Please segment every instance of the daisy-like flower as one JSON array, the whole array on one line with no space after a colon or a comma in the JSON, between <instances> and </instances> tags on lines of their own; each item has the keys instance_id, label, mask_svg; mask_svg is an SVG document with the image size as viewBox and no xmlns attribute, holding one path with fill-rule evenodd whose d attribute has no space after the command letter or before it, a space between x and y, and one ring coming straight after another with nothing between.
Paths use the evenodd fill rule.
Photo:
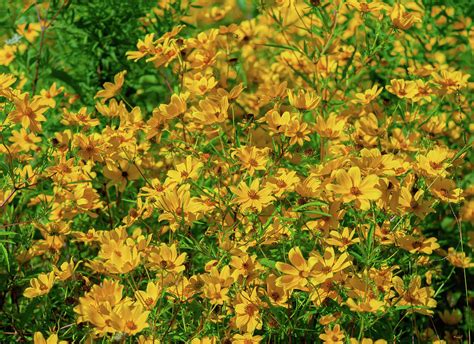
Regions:
<instances>
[{"instance_id":1,"label":"daisy-like flower","mask_svg":"<svg viewBox=\"0 0 474 344\"><path fill-rule=\"evenodd\" d=\"M289 250L288 257L291 264L279 262L276 263L276 269L277 269L284 274L276 280L276 285L282 287L286 290L298 289L305 290L309 280L312 276L314 267L318 261L316 257L310 257L307 262L298 246Z\"/></svg>"},{"instance_id":2,"label":"daisy-like flower","mask_svg":"<svg viewBox=\"0 0 474 344\"><path fill-rule=\"evenodd\" d=\"M125 70L118 73L114 76L114 81L113 83L109 82L105 82L103 86L105 88L102 90L98 91L96 95L95 94L95 98L102 98L102 103L103 103L108 99L112 98L117 95L120 91L124 83L124 78L127 73L127 71Z\"/></svg>"},{"instance_id":3,"label":"daisy-like flower","mask_svg":"<svg viewBox=\"0 0 474 344\"><path fill-rule=\"evenodd\" d=\"M34 97L30 102L30 98L28 94L14 100L15 108L9 115L8 119L15 123L21 123L22 127L26 129L30 128L33 132L37 132L41 131L41 122L46 121L46 117L42 114L48 109L48 107L44 100L40 97Z\"/></svg>"},{"instance_id":4,"label":"daisy-like flower","mask_svg":"<svg viewBox=\"0 0 474 344\"><path fill-rule=\"evenodd\" d=\"M341 330L340 326L341 325L337 324L331 329L326 327L325 333L322 334L318 337L326 344L343 344L344 342L345 335L343 330Z\"/></svg>"},{"instance_id":5,"label":"daisy-like flower","mask_svg":"<svg viewBox=\"0 0 474 344\"><path fill-rule=\"evenodd\" d=\"M345 227L341 233L337 231L334 231L334 230L329 233L330 237L325 240L326 243L333 246L336 246L340 252L342 252L346 250L349 246L354 244L360 242L360 238L354 238L355 233L355 229L349 232L349 228Z\"/></svg>"},{"instance_id":6,"label":"daisy-like flower","mask_svg":"<svg viewBox=\"0 0 474 344\"><path fill-rule=\"evenodd\" d=\"M241 331L252 333L256 329L261 329L262 325L262 321L260 315L260 309L259 305L261 301L258 297L257 292L255 287L250 294L244 291L241 292L240 302L235 307L235 311L236 315L235 320L236 325Z\"/></svg>"},{"instance_id":7,"label":"daisy-like flower","mask_svg":"<svg viewBox=\"0 0 474 344\"><path fill-rule=\"evenodd\" d=\"M268 149L259 149L253 146L243 146L236 150L232 155L237 156L239 160L242 167L248 172L250 176L253 176L255 172L259 170L262 171L266 170L266 165L268 161Z\"/></svg>"},{"instance_id":8,"label":"daisy-like flower","mask_svg":"<svg viewBox=\"0 0 474 344\"><path fill-rule=\"evenodd\" d=\"M40 274L37 278L33 278L30 282L30 287L26 288L23 295L28 298L32 298L46 294L50 291L53 286L55 278L54 272L47 273L49 274L44 273Z\"/></svg>"},{"instance_id":9,"label":"daisy-like flower","mask_svg":"<svg viewBox=\"0 0 474 344\"><path fill-rule=\"evenodd\" d=\"M150 311L144 311L142 304L135 304L131 305L126 303L123 303L114 310L111 315L111 324L113 328L117 331L125 333L129 335L133 335L139 332L148 327L147 318Z\"/></svg>"},{"instance_id":10,"label":"daisy-like flower","mask_svg":"<svg viewBox=\"0 0 474 344\"><path fill-rule=\"evenodd\" d=\"M381 88L377 85L374 85L372 88L367 90L362 93L358 93L354 95L356 99L352 100L353 103L358 104L368 105L369 104L378 97L378 95L382 92L383 88ZM357 1L353 0L354 1L348 3L351 4L351 5ZM362 3L359 4L362 6Z\"/></svg>"},{"instance_id":11,"label":"daisy-like flower","mask_svg":"<svg viewBox=\"0 0 474 344\"><path fill-rule=\"evenodd\" d=\"M272 191L269 187L260 188L260 180L255 178L249 187L245 182L241 182L238 187L230 187L231 191L236 195L235 201L239 204L242 211L246 211L248 209L254 210L260 213L264 207L274 200L274 197L271 195Z\"/></svg>"},{"instance_id":12,"label":"daisy-like flower","mask_svg":"<svg viewBox=\"0 0 474 344\"><path fill-rule=\"evenodd\" d=\"M360 169L357 167L351 167L347 173L345 170L339 170L336 174L336 183L327 185L326 188L341 196L344 203L348 203L352 201L356 201L355 203L356 207L362 210L368 210L370 206L370 201L379 199L382 195L381 191L376 186L378 182L378 177L375 175L370 175L362 179Z\"/></svg>"}]
</instances>

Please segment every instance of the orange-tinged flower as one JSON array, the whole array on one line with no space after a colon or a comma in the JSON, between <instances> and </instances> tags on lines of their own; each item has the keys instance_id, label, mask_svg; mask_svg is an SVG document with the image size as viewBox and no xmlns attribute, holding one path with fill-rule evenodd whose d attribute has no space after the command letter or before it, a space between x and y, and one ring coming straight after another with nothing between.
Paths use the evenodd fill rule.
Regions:
<instances>
[{"instance_id":1,"label":"orange-tinged flower","mask_svg":"<svg viewBox=\"0 0 474 344\"><path fill-rule=\"evenodd\" d=\"M265 171L268 160L268 149L260 149L253 146L242 146L234 151L231 156L237 156L240 161L241 166L248 172L250 176L254 175L255 171Z\"/></svg>"},{"instance_id":2,"label":"orange-tinged flower","mask_svg":"<svg viewBox=\"0 0 474 344\"><path fill-rule=\"evenodd\" d=\"M114 76L114 83L109 82L105 82L103 86L105 88L102 90L98 91L96 95L95 94L95 98L102 98L101 102L104 103L108 99L115 97L120 91L124 83L124 78L127 73L127 71L125 70L118 73Z\"/></svg>"},{"instance_id":3,"label":"orange-tinged flower","mask_svg":"<svg viewBox=\"0 0 474 344\"><path fill-rule=\"evenodd\" d=\"M400 306L405 306L407 305L412 307L407 310L407 312L415 312L427 315L433 314L433 312L430 308L436 307L437 302L431 297L435 295L432 287L421 287L421 276L414 276L410 281L408 286L406 287L401 277L395 276L392 280L393 285L399 296L394 298L393 302Z\"/></svg>"},{"instance_id":4,"label":"orange-tinged flower","mask_svg":"<svg viewBox=\"0 0 474 344\"><path fill-rule=\"evenodd\" d=\"M174 185L183 183L189 180L197 180L199 176L199 170L203 167L203 163L197 160L190 156L187 156L184 162L176 165L176 170L168 170L167 175L167 179L165 183L167 187Z\"/></svg>"},{"instance_id":5,"label":"orange-tinged flower","mask_svg":"<svg viewBox=\"0 0 474 344\"><path fill-rule=\"evenodd\" d=\"M139 179L141 175L137 167L132 163L126 160L122 159L118 163L114 161L112 162L108 161L103 171L104 176L109 179L110 179L112 184L118 185L119 191L123 192L128 182L134 180ZM100 155L97 155L97 158L100 158Z\"/></svg>"},{"instance_id":6,"label":"orange-tinged flower","mask_svg":"<svg viewBox=\"0 0 474 344\"><path fill-rule=\"evenodd\" d=\"M240 182L238 187L231 186L230 190L237 196L235 200L240 206L241 211L245 211L249 209L253 211L261 212L263 207L267 206L275 198L271 194L272 192L270 188L266 186L267 187L260 188L260 179L254 179L249 187L245 182Z\"/></svg>"},{"instance_id":7,"label":"orange-tinged flower","mask_svg":"<svg viewBox=\"0 0 474 344\"><path fill-rule=\"evenodd\" d=\"M412 253L422 253L430 255L435 250L441 246L437 243L437 239L433 237L428 239L422 238L417 238L411 235L407 235L397 239L396 244L402 248Z\"/></svg>"},{"instance_id":8,"label":"orange-tinged flower","mask_svg":"<svg viewBox=\"0 0 474 344\"><path fill-rule=\"evenodd\" d=\"M432 194L443 201L451 203L458 203L463 200L462 194L463 190L460 188L456 188L456 183L450 179L440 178L436 178L430 185L429 189Z\"/></svg>"},{"instance_id":9,"label":"orange-tinged flower","mask_svg":"<svg viewBox=\"0 0 474 344\"><path fill-rule=\"evenodd\" d=\"M345 120L339 117L335 113L331 113L325 120L321 115L317 117L315 125L315 131L322 137L332 139L336 139L340 137L343 133L346 124Z\"/></svg>"},{"instance_id":10,"label":"orange-tinged flower","mask_svg":"<svg viewBox=\"0 0 474 344\"><path fill-rule=\"evenodd\" d=\"M51 334L46 340L44 337L42 333L40 332L35 332L33 340L34 340L34 344L65 344L69 343L67 341L59 340L59 338L57 334Z\"/></svg>"},{"instance_id":11,"label":"orange-tinged flower","mask_svg":"<svg viewBox=\"0 0 474 344\"><path fill-rule=\"evenodd\" d=\"M357 167L351 167L347 173L345 170L339 170L336 174L336 184L330 184L326 186L327 189L341 196L344 203L348 203L355 200L356 207L362 210L368 210L370 206L370 201L379 199L382 195L381 191L376 186L378 183L378 177L374 175L369 175L362 179L360 169Z\"/></svg>"},{"instance_id":12,"label":"orange-tinged flower","mask_svg":"<svg viewBox=\"0 0 474 344\"><path fill-rule=\"evenodd\" d=\"M288 95L289 103L296 108L302 110L311 110L316 108L320 102L321 98L317 96L314 92L303 90L300 89L298 92L293 92L292 90L288 90Z\"/></svg>"},{"instance_id":13,"label":"orange-tinged flower","mask_svg":"<svg viewBox=\"0 0 474 344\"><path fill-rule=\"evenodd\" d=\"M12 135L8 140L13 143L12 148L13 151L22 151L27 152L31 150L37 150L38 148L37 143L41 142L41 138L37 136L32 132L28 133L24 128L20 128L18 132L17 130L12 131Z\"/></svg>"},{"instance_id":14,"label":"orange-tinged flower","mask_svg":"<svg viewBox=\"0 0 474 344\"><path fill-rule=\"evenodd\" d=\"M160 297L161 297L163 289L159 282L155 282L149 281L147 284L146 291L139 290L135 292L135 296L138 302L139 302L148 310L153 309L157 302Z\"/></svg>"},{"instance_id":15,"label":"orange-tinged flower","mask_svg":"<svg viewBox=\"0 0 474 344\"><path fill-rule=\"evenodd\" d=\"M329 233L330 237L326 239L325 240L326 243L333 246L336 246L340 252L344 252L349 246L354 244L360 242L360 238L353 238L355 234L355 229L350 232L349 228L345 227L342 232L342 233L339 232L334 230Z\"/></svg>"},{"instance_id":16,"label":"orange-tinged flower","mask_svg":"<svg viewBox=\"0 0 474 344\"><path fill-rule=\"evenodd\" d=\"M171 230L175 231L182 225L191 225L193 221L197 220L204 209L204 206L200 203L196 197L192 197L189 188L189 184L185 184L178 187L167 188L156 201L156 207L164 211L159 217L160 221L165 220L169 221Z\"/></svg>"},{"instance_id":17,"label":"orange-tinged flower","mask_svg":"<svg viewBox=\"0 0 474 344\"><path fill-rule=\"evenodd\" d=\"M110 317L112 326L117 332L121 332L125 333L129 335L133 335L140 332L144 329L149 327L147 322L147 318L150 312L144 310L141 304L136 304L132 305L124 303L120 305L112 312Z\"/></svg>"},{"instance_id":18,"label":"orange-tinged flower","mask_svg":"<svg viewBox=\"0 0 474 344\"><path fill-rule=\"evenodd\" d=\"M23 295L28 298L32 298L43 295L48 294L53 286L55 279L55 275L53 271L49 273L44 273L40 274L37 278L30 279L30 287L26 288Z\"/></svg>"},{"instance_id":19,"label":"orange-tinged flower","mask_svg":"<svg viewBox=\"0 0 474 344\"><path fill-rule=\"evenodd\" d=\"M309 282L323 282L321 281L312 281L314 265L318 262L315 257L311 257L306 261L299 247L295 247L289 251L288 256L291 265L286 263L277 262L275 266L283 275L276 280L276 285L282 287L286 290L291 290L295 289L306 290L306 287Z\"/></svg>"},{"instance_id":20,"label":"orange-tinged flower","mask_svg":"<svg viewBox=\"0 0 474 344\"><path fill-rule=\"evenodd\" d=\"M423 218L429 213L435 211L432 207L432 201L427 200L423 199L424 194L424 190L419 190L414 194L406 187L402 187L400 191L399 203L398 208L404 212L410 213L414 213L418 218Z\"/></svg>"},{"instance_id":21,"label":"orange-tinged flower","mask_svg":"<svg viewBox=\"0 0 474 344\"><path fill-rule=\"evenodd\" d=\"M404 5L397 3L392 7L392 12L390 16L393 25L399 29L403 30L407 30L412 27L416 23L421 22L421 19L415 14L407 11Z\"/></svg>"},{"instance_id":22,"label":"orange-tinged flower","mask_svg":"<svg viewBox=\"0 0 474 344\"><path fill-rule=\"evenodd\" d=\"M256 329L262 329L262 321L260 315L260 305L261 301L258 297L256 288L254 288L250 294L245 291L241 292L240 302L235 307L235 321L236 325L240 330L244 332L251 333Z\"/></svg>"},{"instance_id":23,"label":"orange-tinged flower","mask_svg":"<svg viewBox=\"0 0 474 344\"><path fill-rule=\"evenodd\" d=\"M470 268L474 267L474 262L471 262L471 258L466 256L465 252L458 252L452 247L451 246L448 250L447 259L453 266L463 268Z\"/></svg>"},{"instance_id":24,"label":"orange-tinged flower","mask_svg":"<svg viewBox=\"0 0 474 344\"><path fill-rule=\"evenodd\" d=\"M178 254L177 249L175 243L170 246L163 243L158 247L153 247L149 253L147 258L150 268L154 270L162 271L170 273L179 273L185 270L184 263L186 259L186 253Z\"/></svg>"},{"instance_id":25,"label":"orange-tinged flower","mask_svg":"<svg viewBox=\"0 0 474 344\"><path fill-rule=\"evenodd\" d=\"M402 79L393 79L390 81L390 85L387 85L386 88L390 93L394 94L398 97L403 99L404 98L412 99L416 97L418 93L418 89L416 83L413 81L409 81Z\"/></svg>"},{"instance_id":26,"label":"orange-tinged flower","mask_svg":"<svg viewBox=\"0 0 474 344\"><path fill-rule=\"evenodd\" d=\"M22 127L26 129L30 129L34 132L41 132L41 122L46 121L46 117L43 115L46 110L47 112L48 106L41 97L35 97L30 101L29 95L25 93L22 97L14 99L15 109L9 114L8 119L15 123L21 123Z\"/></svg>"},{"instance_id":27,"label":"orange-tinged flower","mask_svg":"<svg viewBox=\"0 0 474 344\"><path fill-rule=\"evenodd\" d=\"M31 43L32 42L39 36L41 31L46 23L42 22L44 23L25 23L19 24L17 25L17 29L16 31L28 41Z\"/></svg>"},{"instance_id":28,"label":"orange-tinged flower","mask_svg":"<svg viewBox=\"0 0 474 344\"><path fill-rule=\"evenodd\" d=\"M369 104L378 97L378 95L382 92L383 88L379 87L378 85L374 85L372 88L367 90L362 93L356 93L355 96L356 99L352 100L353 103L358 104L367 105ZM352 3L356 2L357 1L353 0Z\"/></svg>"},{"instance_id":29,"label":"orange-tinged flower","mask_svg":"<svg viewBox=\"0 0 474 344\"><path fill-rule=\"evenodd\" d=\"M232 344L257 344L261 342L264 338L264 337L250 333L246 333L244 334L235 334L232 338Z\"/></svg>"},{"instance_id":30,"label":"orange-tinged flower","mask_svg":"<svg viewBox=\"0 0 474 344\"><path fill-rule=\"evenodd\" d=\"M326 344L343 344L344 342L345 335L343 330L341 330L340 326L341 325L337 324L331 329L329 327L325 329L325 333L319 335L319 338Z\"/></svg>"}]
</instances>

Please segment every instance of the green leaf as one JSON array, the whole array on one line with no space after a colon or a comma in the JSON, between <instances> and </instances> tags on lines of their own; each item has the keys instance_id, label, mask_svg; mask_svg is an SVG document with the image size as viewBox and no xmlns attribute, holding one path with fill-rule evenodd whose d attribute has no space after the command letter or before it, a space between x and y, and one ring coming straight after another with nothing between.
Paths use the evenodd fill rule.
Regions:
<instances>
[{"instance_id":1,"label":"green leaf","mask_svg":"<svg viewBox=\"0 0 474 344\"><path fill-rule=\"evenodd\" d=\"M276 262L270 259L267 258L263 258L259 260L259 263L263 265L264 266L269 267L275 270Z\"/></svg>"}]
</instances>

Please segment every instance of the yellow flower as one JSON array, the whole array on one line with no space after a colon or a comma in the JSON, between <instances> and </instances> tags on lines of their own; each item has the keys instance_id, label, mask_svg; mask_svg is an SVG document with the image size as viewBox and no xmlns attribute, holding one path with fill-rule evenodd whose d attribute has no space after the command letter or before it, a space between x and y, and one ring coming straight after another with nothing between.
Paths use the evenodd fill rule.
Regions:
<instances>
[{"instance_id":1,"label":"yellow flower","mask_svg":"<svg viewBox=\"0 0 474 344\"><path fill-rule=\"evenodd\" d=\"M321 282L325 280L313 281L313 271L314 267L318 261L315 257L310 257L307 262L298 246L289 250L288 257L291 264L277 262L275 266L283 275L276 280L276 285L282 287L286 290L298 289L303 290L307 290L306 286L311 280L311 283Z\"/></svg>"},{"instance_id":2,"label":"yellow flower","mask_svg":"<svg viewBox=\"0 0 474 344\"><path fill-rule=\"evenodd\" d=\"M369 338L362 338L359 342L359 340L355 338L351 338L350 340L350 344L387 344L387 341L383 339L374 340Z\"/></svg>"},{"instance_id":3,"label":"yellow flower","mask_svg":"<svg viewBox=\"0 0 474 344\"><path fill-rule=\"evenodd\" d=\"M443 71L433 73L432 78L433 76L433 82L440 87L443 94L451 94L457 92L462 88L468 87L468 80L470 76L469 74L465 74L459 71L455 71L441 70Z\"/></svg>"},{"instance_id":4,"label":"yellow flower","mask_svg":"<svg viewBox=\"0 0 474 344\"><path fill-rule=\"evenodd\" d=\"M99 285L93 285L89 292L86 293L84 297L79 297L79 303L73 310L78 314L77 323L86 322L90 322L98 333L103 334L117 331L112 327L111 320L112 313L114 309L124 303L128 304L132 303L130 298L123 298L123 286L117 281L105 280Z\"/></svg>"},{"instance_id":5,"label":"yellow flower","mask_svg":"<svg viewBox=\"0 0 474 344\"><path fill-rule=\"evenodd\" d=\"M155 117L155 114L160 116L166 121L174 118L186 112L187 108L186 99L187 101L188 94L187 93L183 94L178 94L180 95L174 94L172 95L169 104L162 104L157 108L153 110L153 114Z\"/></svg>"},{"instance_id":6,"label":"yellow flower","mask_svg":"<svg viewBox=\"0 0 474 344\"><path fill-rule=\"evenodd\" d=\"M332 231L329 233L330 237L326 239L325 240L326 243L330 245L338 247L339 252L344 252L349 246L354 244L360 242L360 238L353 238L355 234L355 229L350 232L349 233L349 228L345 227L341 234L337 231Z\"/></svg>"},{"instance_id":7,"label":"yellow flower","mask_svg":"<svg viewBox=\"0 0 474 344\"><path fill-rule=\"evenodd\" d=\"M13 45L4 45L0 50L0 65L7 66L9 66L14 60L16 55L15 55L17 51L17 46Z\"/></svg>"},{"instance_id":8,"label":"yellow flower","mask_svg":"<svg viewBox=\"0 0 474 344\"><path fill-rule=\"evenodd\" d=\"M436 178L433 183L429 184L430 186L429 191L436 197L446 202L453 203L458 203L463 200L462 194L463 190L460 188L456 188L456 183L450 179L440 178Z\"/></svg>"},{"instance_id":9,"label":"yellow flower","mask_svg":"<svg viewBox=\"0 0 474 344\"><path fill-rule=\"evenodd\" d=\"M60 341L57 334L51 334L46 340L44 337L42 333L40 332L35 332L34 337L34 344L66 344L69 342L65 341Z\"/></svg>"},{"instance_id":10,"label":"yellow flower","mask_svg":"<svg viewBox=\"0 0 474 344\"><path fill-rule=\"evenodd\" d=\"M177 188L177 187L167 188L156 201L156 207L164 211L159 217L160 221L165 220L169 221L169 223L171 230L175 231L182 225L191 225L193 221L197 220L204 208L202 204L195 197L191 197L189 189L189 184L184 184Z\"/></svg>"},{"instance_id":11,"label":"yellow flower","mask_svg":"<svg viewBox=\"0 0 474 344\"><path fill-rule=\"evenodd\" d=\"M412 307L407 310L407 312L415 312L427 315L433 314L433 312L430 308L436 307L437 302L431 297L435 294L433 288L429 287L425 287L421 288L421 276L414 276L406 288L403 280L396 275L392 280L393 285L399 296L394 298L393 302L399 306L403 306L407 305Z\"/></svg>"},{"instance_id":12,"label":"yellow flower","mask_svg":"<svg viewBox=\"0 0 474 344\"><path fill-rule=\"evenodd\" d=\"M447 149L438 147L434 149L429 151L426 156L421 154L417 156L417 165L419 169L425 176L432 177L437 177L439 176L444 177L448 174L446 170L449 166L449 159L451 155Z\"/></svg>"},{"instance_id":13,"label":"yellow flower","mask_svg":"<svg viewBox=\"0 0 474 344\"><path fill-rule=\"evenodd\" d=\"M41 142L41 138L40 138L33 133L28 133L24 128L20 128L18 132L17 130L12 131L12 135L8 140L13 143L12 150L17 151L22 151L27 152L31 150L37 150L38 148L37 143Z\"/></svg>"},{"instance_id":14,"label":"yellow flower","mask_svg":"<svg viewBox=\"0 0 474 344\"><path fill-rule=\"evenodd\" d=\"M293 118L290 122L286 128L284 134L290 138L290 146L296 143L300 146L304 146L303 145L305 141L311 141L308 135L312 132L309 128L308 124L297 118Z\"/></svg>"},{"instance_id":15,"label":"yellow flower","mask_svg":"<svg viewBox=\"0 0 474 344\"><path fill-rule=\"evenodd\" d=\"M368 105L369 104L378 97L378 95L382 92L383 88L379 88L379 86L375 84L372 88L367 90L362 93L356 93L355 96L356 99L352 100L353 103L358 104ZM352 1L348 3L350 4L354 3L357 1L353 0ZM362 3L359 4L362 5ZM370 3L373 4L375 3Z\"/></svg>"},{"instance_id":16,"label":"yellow flower","mask_svg":"<svg viewBox=\"0 0 474 344\"><path fill-rule=\"evenodd\" d=\"M30 287L26 288L23 295L28 298L32 298L43 295L48 294L53 286L55 278L54 272L44 273L40 274L37 278L30 279Z\"/></svg>"},{"instance_id":17,"label":"yellow flower","mask_svg":"<svg viewBox=\"0 0 474 344\"><path fill-rule=\"evenodd\" d=\"M318 105L321 99L313 92L300 89L298 92L293 92L292 90L288 90L288 95L289 103L296 108L302 110L310 110L315 109Z\"/></svg>"},{"instance_id":18,"label":"yellow flower","mask_svg":"<svg viewBox=\"0 0 474 344\"><path fill-rule=\"evenodd\" d=\"M412 253L422 253L430 255L435 250L441 246L437 243L437 239L433 237L428 239L422 238L416 238L410 235L406 235L397 239L396 244L402 248Z\"/></svg>"},{"instance_id":19,"label":"yellow flower","mask_svg":"<svg viewBox=\"0 0 474 344\"><path fill-rule=\"evenodd\" d=\"M64 281L72 277L79 264L80 263L74 264L72 257L69 262L65 262L60 265L60 268L54 266L53 269L55 276L58 280Z\"/></svg>"},{"instance_id":20,"label":"yellow flower","mask_svg":"<svg viewBox=\"0 0 474 344\"><path fill-rule=\"evenodd\" d=\"M470 268L474 267L474 262L471 262L471 258L465 256L467 255L463 252L456 252L454 248L452 247L451 246L448 250L447 260L448 258L448 260L453 266L463 268Z\"/></svg>"},{"instance_id":21,"label":"yellow flower","mask_svg":"<svg viewBox=\"0 0 474 344\"><path fill-rule=\"evenodd\" d=\"M22 97L14 99L15 109L9 114L8 119L16 123L21 123L22 127L26 129L30 128L34 132L41 132L41 126L40 122L46 121L46 117L42 114L48 109L47 105L41 97L35 97L30 101L29 95L26 94Z\"/></svg>"},{"instance_id":22,"label":"yellow flower","mask_svg":"<svg viewBox=\"0 0 474 344\"><path fill-rule=\"evenodd\" d=\"M320 136L324 138L335 139L339 138L342 134L346 123L344 119L338 117L336 113L331 113L326 120L321 115L316 118L315 130Z\"/></svg>"},{"instance_id":23,"label":"yellow flower","mask_svg":"<svg viewBox=\"0 0 474 344\"><path fill-rule=\"evenodd\" d=\"M272 189L273 195L276 197L282 197L286 192L290 192L294 191L296 185L300 182L300 178L296 175L296 171L290 171L286 169L279 169L275 175L268 178L267 183L268 187Z\"/></svg>"},{"instance_id":24,"label":"yellow flower","mask_svg":"<svg viewBox=\"0 0 474 344\"><path fill-rule=\"evenodd\" d=\"M350 310L354 312L364 312L375 313L381 309L386 304L382 301L380 301L369 297L367 298L358 300L357 302L351 298L349 298L346 302L347 306L349 306Z\"/></svg>"},{"instance_id":25,"label":"yellow flower","mask_svg":"<svg viewBox=\"0 0 474 344\"><path fill-rule=\"evenodd\" d=\"M150 281L147 285L146 291L139 290L135 292L135 296L138 301L148 310L153 309L158 300L161 296L162 292L162 286L158 282L154 282Z\"/></svg>"},{"instance_id":26,"label":"yellow flower","mask_svg":"<svg viewBox=\"0 0 474 344\"><path fill-rule=\"evenodd\" d=\"M47 24L43 22L44 23L25 23L19 24L17 25L17 29L16 31L28 41L31 43L32 42L39 36L43 25Z\"/></svg>"},{"instance_id":27,"label":"yellow flower","mask_svg":"<svg viewBox=\"0 0 474 344\"><path fill-rule=\"evenodd\" d=\"M149 327L147 322L147 318L150 312L144 310L141 304L136 304L132 305L124 303L117 307L112 313L110 318L112 327L118 332L122 332L129 335L133 335L140 332L144 329Z\"/></svg>"},{"instance_id":28,"label":"yellow flower","mask_svg":"<svg viewBox=\"0 0 474 344\"><path fill-rule=\"evenodd\" d=\"M366 176L363 180L361 177L361 170L357 167L351 167L347 173L345 170L339 170L336 174L336 184L329 184L326 188L341 196L344 203L348 203L355 200L356 207L362 210L368 210L370 206L369 201L379 199L382 195L381 191L375 187L378 183L378 177L374 175Z\"/></svg>"},{"instance_id":29,"label":"yellow flower","mask_svg":"<svg viewBox=\"0 0 474 344\"><path fill-rule=\"evenodd\" d=\"M385 87L390 93L394 94L398 97L403 99L404 98L412 99L416 97L418 93L418 89L416 83L413 81L407 81L403 79L392 79L389 85Z\"/></svg>"},{"instance_id":30,"label":"yellow flower","mask_svg":"<svg viewBox=\"0 0 474 344\"><path fill-rule=\"evenodd\" d=\"M15 83L16 79L13 75L9 74L0 73L0 96L3 96L9 98L12 96L10 87ZM1 56L0 58L0 65L1 63Z\"/></svg>"},{"instance_id":31,"label":"yellow flower","mask_svg":"<svg viewBox=\"0 0 474 344\"><path fill-rule=\"evenodd\" d=\"M105 88L102 90L98 91L96 95L95 94L95 98L102 98L101 102L104 103L108 99L115 97L120 91L122 87L124 82L124 78L127 73L127 71L125 70L118 73L114 76L114 83L109 82L105 82L103 86Z\"/></svg>"},{"instance_id":32,"label":"yellow flower","mask_svg":"<svg viewBox=\"0 0 474 344\"><path fill-rule=\"evenodd\" d=\"M230 190L237 196L235 200L240 206L240 208L243 212L249 209L253 211L261 212L263 207L267 206L270 202L274 200L274 196L271 196L272 190L268 187L260 188L260 179L256 179L251 182L250 188L245 182L240 182L238 188L233 186L230 187Z\"/></svg>"},{"instance_id":33,"label":"yellow flower","mask_svg":"<svg viewBox=\"0 0 474 344\"><path fill-rule=\"evenodd\" d=\"M163 243L158 247L153 247L150 252L148 256L148 262L151 269L176 274L181 272L185 270L184 263L186 259L186 252L178 255L175 243L170 246Z\"/></svg>"},{"instance_id":34,"label":"yellow flower","mask_svg":"<svg viewBox=\"0 0 474 344\"><path fill-rule=\"evenodd\" d=\"M330 344L343 344L344 342L345 335L343 330L341 330L340 326L341 325L337 324L332 328L334 329L327 328L325 329L325 333L318 336L322 341L323 339L323 343Z\"/></svg>"},{"instance_id":35,"label":"yellow flower","mask_svg":"<svg viewBox=\"0 0 474 344\"><path fill-rule=\"evenodd\" d=\"M416 15L412 13L406 11L406 9L402 4L396 3L392 9L392 12L390 16L393 25L399 29L403 30L407 30L412 27L416 23L421 22L421 19Z\"/></svg>"},{"instance_id":36,"label":"yellow flower","mask_svg":"<svg viewBox=\"0 0 474 344\"><path fill-rule=\"evenodd\" d=\"M167 175L167 179L165 185L168 187L172 185L180 184L185 182L188 180L197 180L199 176L199 170L203 167L203 163L195 159L190 156L187 156L184 162L177 165L175 170L168 170Z\"/></svg>"},{"instance_id":37,"label":"yellow flower","mask_svg":"<svg viewBox=\"0 0 474 344\"><path fill-rule=\"evenodd\" d=\"M264 171L266 170L266 165L268 161L268 149L260 149L253 146L242 146L234 151L231 156L236 156L239 158L241 166L248 172L250 176L254 175L255 171L259 170Z\"/></svg>"},{"instance_id":38,"label":"yellow flower","mask_svg":"<svg viewBox=\"0 0 474 344\"><path fill-rule=\"evenodd\" d=\"M108 161L104 168L103 173L106 178L110 179L112 184L118 185L118 190L123 192L129 181L139 179L141 175L138 169L135 164L131 163L124 159L123 159L118 162L112 161L114 162ZM90 156L100 158L100 154L98 150L96 155ZM86 153L87 151L87 145L86 147Z\"/></svg>"},{"instance_id":39,"label":"yellow flower","mask_svg":"<svg viewBox=\"0 0 474 344\"><path fill-rule=\"evenodd\" d=\"M423 218L429 213L434 211L431 206L432 206L432 202L428 200L423 200L424 190L419 190L413 195L409 188L403 186L400 191L399 203L398 208L404 212L413 213L419 218Z\"/></svg>"},{"instance_id":40,"label":"yellow flower","mask_svg":"<svg viewBox=\"0 0 474 344\"><path fill-rule=\"evenodd\" d=\"M235 321L236 325L240 330L244 332L251 333L256 329L261 329L262 325L262 321L260 315L259 305L261 302L257 294L257 290L255 287L249 295L245 290L241 292L240 302L235 307Z\"/></svg>"},{"instance_id":41,"label":"yellow flower","mask_svg":"<svg viewBox=\"0 0 474 344\"><path fill-rule=\"evenodd\" d=\"M260 343L263 339L263 337L258 335L254 335L251 333L246 333L242 335L240 334L235 334L232 338L232 344L256 344Z\"/></svg>"},{"instance_id":42,"label":"yellow flower","mask_svg":"<svg viewBox=\"0 0 474 344\"><path fill-rule=\"evenodd\" d=\"M128 59L133 60L135 62L147 55L152 53L153 52L155 47L154 44L154 33L150 33L152 34L147 34L144 39L145 40L139 40L136 46L137 46L138 51L130 51L126 52L126 55Z\"/></svg>"},{"instance_id":43,"label":"yellow flower","mask_svg":"<svg viewBox=\"0 0 474 344\"><path fill-rule=\"evenodd\" d=\"M277 285L276 282L277 277L273 273L267 277L266 281L266 293L272 305L279 306L287 308L288 307L287 302L289 294L288 290L282 287Z\"/></svg>"}]
</instances>

